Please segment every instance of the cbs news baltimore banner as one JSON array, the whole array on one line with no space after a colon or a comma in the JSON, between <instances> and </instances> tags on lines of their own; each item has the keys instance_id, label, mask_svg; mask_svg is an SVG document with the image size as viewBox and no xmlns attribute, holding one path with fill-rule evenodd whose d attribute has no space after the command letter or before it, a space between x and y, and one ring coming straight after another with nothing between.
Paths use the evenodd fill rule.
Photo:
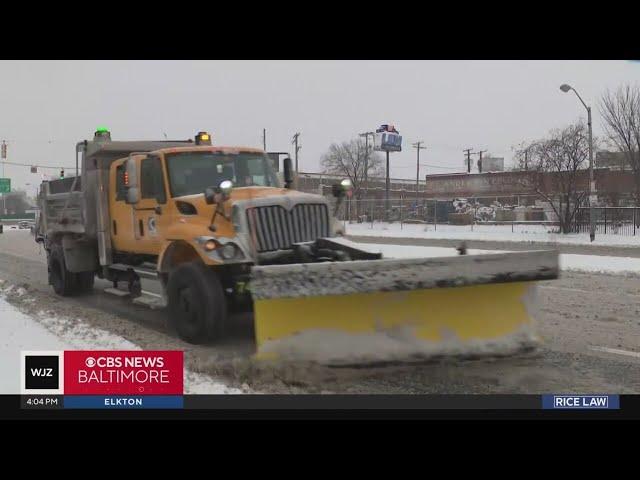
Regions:
<instances>
[{"instance_id":1,"label":"cbs news baltimore banner","mask_svg":"<svg viewBox=\"0 0 640 480\"><path fill-rule=\"evenodd\" d=\"M21 380L22 408L60 408L71 409L138 408L183 409L183 351L22 351L21 356Z\"/></svg>"},{"instance_id":2,"label":"cbs news baltimore banner","mask_svg":"<svg viewBox=\"0 0 640 480\"><path fill-rule=\"evenodd\" d=\"M190 400L187 409L214 408L251 409L269 407L270 395L243 396L245 401L228 402L225 395L200 395L184 396L184 357L182 351L21 351L21 409L185 409L185 400ZM364 406L385 409L431 410L454 409L561 410L620 410L620 395L601 394L587 395L565 394L545 394L541 395L409 395L400 396L370 395L311 395L291 396L290 401L284 396L278 394L277 403L269 408L337 408L358 409ZM334 402L331 397L338 397L338 403Z\"/></svg>"}]
</instances>

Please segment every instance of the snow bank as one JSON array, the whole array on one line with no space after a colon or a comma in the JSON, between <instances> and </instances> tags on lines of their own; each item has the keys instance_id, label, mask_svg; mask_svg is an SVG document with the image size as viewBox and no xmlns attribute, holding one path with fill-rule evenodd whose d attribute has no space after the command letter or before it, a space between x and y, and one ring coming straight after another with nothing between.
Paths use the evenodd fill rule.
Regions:
<instances>
[{"instance_id":1,"label":"snow bank","mask_svg":"<svg viewBox=\"0 0 640 480\"><path fill-rule=\"evenodd\" d=\"M640 275L640 258L591 255L567 254L560 254L560 269L567 271L594 272L621 275ZM356 246L372 252L381 252L384 258L421 258L441 256L445 257L459 255L455 248L443 247L432 247L403 245L359 243L353 242ZM469 249L467 254L485 254L507 252L496 250L483 250Z\"/></svg>"},{"instance_id":2,"label":"snow bank","mask_svg":"<svg viewBox=\"0 0 640 480\"><path fill-rule=\"evenodd\" d=\"M28 316L19 311L0 296L0 394L20 394L20 352L24 350L63 350L69 346L64 341Z\"/></svg>"},{"instance_id":3,"label":"snow bank","mask_svg":"<svg viewBox=\"0 0 640 480\"><path fill-rule=\"evenodd\" d=\"M569 254L560 254L560 265L562 270L617 274L625 274L640 275L640 258L589 255Z\"/></svg>"}]
</instances>

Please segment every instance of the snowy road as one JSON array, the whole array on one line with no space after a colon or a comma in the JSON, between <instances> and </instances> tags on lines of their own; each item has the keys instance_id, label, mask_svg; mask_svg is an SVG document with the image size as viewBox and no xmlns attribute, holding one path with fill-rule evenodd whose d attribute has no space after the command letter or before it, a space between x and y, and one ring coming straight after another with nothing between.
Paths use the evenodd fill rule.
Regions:
<instances>
[{"instance_id":1,"label":"snowy road","mask_svg":"<svg viewBox=\"0 0 640 480\"><path fill-rule=\"evenodd\" d=\"M545 345L538 353L524 357L360 369L333 369L304 365L282 369L263 368L244 361L253 350L251 319L238 318L229 338L222 344L214 346L192 346L181 341L164 328L165 312L148 310L103 293L100 288L109 284L97 281L95 292L90 295L62 300L54 295L47 283L44 251L40 252L28 232L11 232L0 235L0 279L26 289L22 296L10 291L3 306L42 322L43 318L80 319L88 332L103 332L144 349L180 349L185 351L185 362L188 370L210 376L211 385L221 379L230 387L242 388L243 384L262 392L301 393L312 392L379 393L494 393L587 392L640 393L640 357L632 355L640 350L640 284L637 279L621 275L564 272L561 279L544 283L540 289L543 307L539 326ZM24 332L32 329L23 325L30 320L17 316L13 330L3 334L2 348L9 355L20 350L25 343ZM27 335L36 341L48 341L39 332ZM70 342L59 332L56 336L64 345ZM196 388L208 388L205 381ZM377 243L389 241L370 238ZM154 285L146 284L144 289L152 289ZM629 261L624 259L623 263L628 269Z\"/></svg>"}]
</instances>

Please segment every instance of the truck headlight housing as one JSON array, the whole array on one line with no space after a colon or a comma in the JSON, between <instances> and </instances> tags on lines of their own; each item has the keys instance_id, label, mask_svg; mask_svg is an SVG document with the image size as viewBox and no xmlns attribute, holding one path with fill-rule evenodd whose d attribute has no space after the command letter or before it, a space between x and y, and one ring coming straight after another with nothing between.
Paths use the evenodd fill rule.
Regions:
<instances>
[{"instance_id":1,"label":"truck headlight housing","mask_svg":"<svg viewBox=\"0 0 640 480\"><path fill-rule=\"evenodd\" d=\"M217 248L217 244L214 239L209 239L211 240L207 240L204 244L203 247L205 251L210 252L216 249Z\"/></svg>"},{"instance_id":2,"label":"truck headlight housing","mask_svg":"<svg viewBox=\"0 0 640 480\"><path fill-rule=\"evenodd\" d=\"M236 257L238 249L238 248L235 244L231 243L226 243L220 250L220 254L224 260L230 260Z\"/></svg>"}]
</instances>

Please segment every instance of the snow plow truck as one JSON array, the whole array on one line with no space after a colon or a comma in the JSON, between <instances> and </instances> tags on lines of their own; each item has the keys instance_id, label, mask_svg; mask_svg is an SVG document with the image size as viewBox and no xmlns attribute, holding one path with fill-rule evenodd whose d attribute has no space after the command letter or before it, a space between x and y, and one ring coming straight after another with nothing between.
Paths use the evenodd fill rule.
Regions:
<instances>
[{"instance_id":1,"label":"snow plow truck","mask_svg":"<svg viewBox=\"0 0 640 480\"><path fill-rule=\"evenodd\" d=\"M312 360L327 364L364 364L374 362L412 361L439 355L509 354L533 347L538 340L534 329L536 281L558 278L558 252L535 251L435 258L386 259L347 240L335 214L350 185L348 179L332 186L333 198L296 191L290 158L283 160L283 174L279 175L267 153L257 148L216 146L205 131L185 141L111 141L111 132L101 127L91 139L76 144L76 175L42 182L39 194L40 213L35 238L44 244L48 260L49 281L57 295L68 296L92 291L95 277L113 282L114 289L124 281L132 297L141 296L141 277L159 279L170 324L180 338L191 343L213 343L222 338L234 311L253 310L257 359Z\"/></svg>"}]
</instances>

